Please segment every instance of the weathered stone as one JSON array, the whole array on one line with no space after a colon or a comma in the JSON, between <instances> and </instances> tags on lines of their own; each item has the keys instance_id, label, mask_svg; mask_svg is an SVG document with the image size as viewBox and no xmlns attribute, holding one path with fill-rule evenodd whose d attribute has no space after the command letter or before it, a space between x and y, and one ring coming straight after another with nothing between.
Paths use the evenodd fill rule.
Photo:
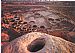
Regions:
<instances>
[{"instance_id":1,"label":"weathered stone","mask_svg":"<svg viewBox=\"0 0 75 53\"><path fill-rule=\"evenodd\" d=\"M48 34L51 35L58 37L60 37L68 41L75 43L75 32L63 31L58 30L54 31L49 31Z\"/></svg>"},{"instance_id":2,"label":"weathered stone","mask_svg":"<svg viewBox=\"0 0 75 53\"><path fill-rule=\"evenodd\" d=\"M3 53L75 53L75 44L71 42L65 40L61 38L50 35L49 35L45 33L35 32L31 32L33 33L29 33L20 37L16 39L11 42L10 41L10 45L9 43L6 47L4 47Z\"/></svg>"}]
</instances>

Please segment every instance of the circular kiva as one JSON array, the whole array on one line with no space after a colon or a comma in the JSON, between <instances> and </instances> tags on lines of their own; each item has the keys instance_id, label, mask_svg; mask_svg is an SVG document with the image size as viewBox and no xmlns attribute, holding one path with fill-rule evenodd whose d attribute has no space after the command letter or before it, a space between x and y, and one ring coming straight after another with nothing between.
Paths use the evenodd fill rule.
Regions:
<instances>
[{"instance_id":1,"label":"circular kiva","mask_svg":"<svg viewBox=\"0 0 75 53\"><path fill-rule=\"evenodd\" d=\"M4 47L3 53L75 53L75 44L71 42L65 40L61 38L50 35L49 35L45 33L36 32L33 32L29 33L18 38L9 43L8 45Z\"/></svg>"}]
</instances>

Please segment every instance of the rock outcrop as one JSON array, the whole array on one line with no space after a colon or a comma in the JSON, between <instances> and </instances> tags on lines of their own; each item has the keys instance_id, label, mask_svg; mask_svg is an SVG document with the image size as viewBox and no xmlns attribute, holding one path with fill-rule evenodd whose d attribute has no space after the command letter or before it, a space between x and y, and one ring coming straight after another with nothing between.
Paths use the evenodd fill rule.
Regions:
<instances>
[{"instance_id":1,"label":"rock outcrop","mask_svg":"<svg viewBox=\"0 0 75 53\"><path fill-rule=\"evenodd\" d=\"M29 33L18 38L9 43L8 45L4 47L3 52L4 53L75 53L75 44L71 42L65 40L61 38L50 35L49 35L45 33L36 32L32 32L30 33Z\"/></svg>"}]
</instances>

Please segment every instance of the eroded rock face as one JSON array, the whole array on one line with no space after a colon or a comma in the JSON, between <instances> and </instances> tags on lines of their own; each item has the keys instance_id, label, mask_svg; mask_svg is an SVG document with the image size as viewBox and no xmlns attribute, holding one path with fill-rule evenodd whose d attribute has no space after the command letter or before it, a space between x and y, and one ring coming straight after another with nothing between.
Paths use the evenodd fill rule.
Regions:
<instances>
[{"instance_id":1,"label":"eroded rock face","mask_svg":"<svg viewBox=\"0 0 75 53\"><path fill-rule=\"evenodd\" d=\"M75 43L75 32L63 31L51 31L47 33L50 35L54 35L52 36L60 37L64 39L73 43Z\"/></svg>"},{"instance_id":2,"label":"eroded rock face","mask_svg":"<svg viewBox=\"0 0 75 53\"><path fill-rule=\"evenodd\" d=\"M10 44L5 47L3 51L3 53L75 53L75 44L65 40L61 38L50 35L49 35L45 33L35 32L31 32L33 33L29 33L20 37L16 39L11 42L10 43Z\"/></svg>"}]
</instances>

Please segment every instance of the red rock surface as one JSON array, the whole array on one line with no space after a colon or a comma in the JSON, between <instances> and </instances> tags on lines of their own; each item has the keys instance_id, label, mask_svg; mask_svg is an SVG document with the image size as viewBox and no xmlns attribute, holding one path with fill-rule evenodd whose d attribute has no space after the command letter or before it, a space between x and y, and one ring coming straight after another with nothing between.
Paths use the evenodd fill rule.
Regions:
<instances>
[{"instance_id":1,"label":"red rock surface","mask_svg":"<svg viewBox=\"0 0 75 53\"><path fill-rule=\"evenodd\" d=\"M68 41L75 43L75 32L63 31L59 31L61 30L57 31L52 31L48 32L48 34L58 37L60 37Z\"/></svg>"},{"instance_id":2,"label":"red rock surface","mask_svg":"<svg viewBox=\"0 0 75 53\"><path fill-rule=\"evenodd\" d=\"M6 47L4 47L3 53L75 53L75 43L70 42L65 40L61 38L50 35L49 35L45 33L35 32L31 32L33 33L29 33L20 37L16 39L11 42L10 41L10 45L9 43Z\"/></svg>"}]
</instances>

